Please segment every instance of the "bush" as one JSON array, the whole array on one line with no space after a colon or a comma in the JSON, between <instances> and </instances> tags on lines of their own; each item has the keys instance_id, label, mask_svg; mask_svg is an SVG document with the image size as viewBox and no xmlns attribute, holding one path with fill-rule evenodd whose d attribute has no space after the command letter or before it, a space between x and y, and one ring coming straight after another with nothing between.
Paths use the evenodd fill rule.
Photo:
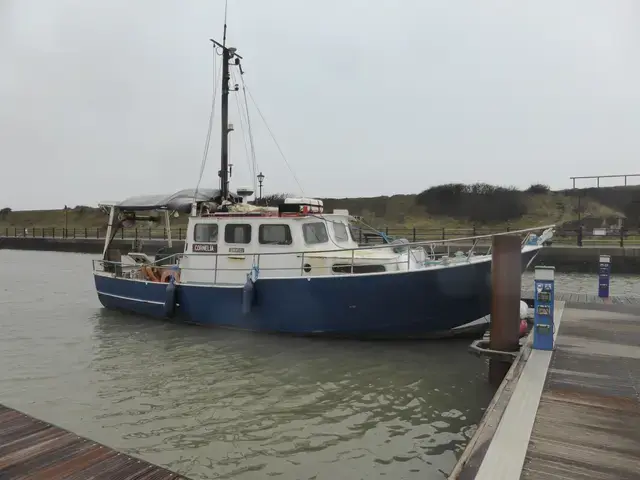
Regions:
<instances>
[{"instance_id":1,"label":"bush","mask_svg":"<svg viewBox=\"0 0 640 480\"><path fill-rule=\"evenodd\" d=\"M77 206L73 208L73 211L78 213L81 214L81 215L91 211L92 210L94 210L91 207L83 205L77 205Z\"/></svg>"},{"instance_id":2,"label":"bush","mask_svg":"<svg viewBox=\"0 0 640 480\"><path fill-rule=\"evenodd\" d=\"M532 184L526 191L527 193L540 194L545 194L550 192L550 188L548 185L540 184Z\"/></svg>"},{"instance_id":3,"label":"bush","mask_svg":"<svg viewBox=\"0 0 640 480\"><path fill-rule=\"evenodd\" d=\"M12 212L12 209L8 207L7 207L0 209L0 218L4 218L9 215L8 214Z\"/></svg>"},{"instance_id":4,"label":"bush","mask_svg":"<svg viewBox=\"0 0 640 480\"><path fill-rule=\"evenodd\" d=\"M289 195L282 193L276 193L274 194L268 194L256 199L251 203L256 206L269 206L273 207L284 203L284 201Z\"/></svg>"},{"instance_id":5,"label":"bush","mask_svg":"<svg viewBox=\"0 0 640 480\"><path fill-rule=\"evenodd\" d=\"M465 219L475 223L491 223L504 222L518 218L527 213L526 194L514 188L499 187L481 183L471 185L457 184L451 184L436 186L425 190L416 197L416 204L424 207L429 214Z\"/></svg>"}]
</instances>

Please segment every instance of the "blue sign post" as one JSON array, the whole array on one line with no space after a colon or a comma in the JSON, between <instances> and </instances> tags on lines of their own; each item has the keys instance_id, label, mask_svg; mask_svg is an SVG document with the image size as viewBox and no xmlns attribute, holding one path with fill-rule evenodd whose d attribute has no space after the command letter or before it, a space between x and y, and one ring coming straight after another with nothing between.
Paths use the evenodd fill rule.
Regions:
<instances>
[{"instance_id":1,"label":"blue sign post","mask_svg":"<svg viewBox=\"0 0 640 480\"><path fill-rule=\"evenodd\" d=\"M554 346L554 289L555 267L540 266L535 268L534 285L534 329L533 348L540 350L553 350Z\"/></svg>"},{"instance_id":2,"label":"blue sign post","mask_svg":"<svg viewBox=\"0 0 640 480\"><path fill-rule=\"evenodd\" d=\"M609 296L610 283L611 267L611 260L609 255L601 255L599 259L598 294L600 298L608 298Z\"/></svg>"}]
</instances>

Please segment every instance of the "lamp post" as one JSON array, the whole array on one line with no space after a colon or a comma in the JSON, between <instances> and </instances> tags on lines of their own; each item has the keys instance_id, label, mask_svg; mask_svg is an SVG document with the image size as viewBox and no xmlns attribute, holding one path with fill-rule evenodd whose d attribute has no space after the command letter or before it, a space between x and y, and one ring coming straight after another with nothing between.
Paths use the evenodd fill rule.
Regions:
<instances>
[{"instance_id":1,"label":"lamp post","mask_svg":"<svg viewBox=\"0 0 640 480\"><path fill-rule=\"evenodd\" d=\"M259 184L259 198L262 199L262 189L263 183L265 176L261 171L257 176L257 177Z\"/></svg>"},{"instance_id":2,"label":"lamp post","mask_svg":"<svg viewBox=\"0 0 640 480\"><path fill-rule=\"evenodd\" d=\"M580 247L584 246L583 245L583 229L581 213L581 201L582 191L578 190L578 205L577 209L578 217L578 224L577 241L577 245Z\"/></svg>"},{"instance_id":3,"label":"lamp post","mask_svg":"<svg viewBox=\"0 0 640 480\"><path fill-rule=\"evenodd\" d=\"M68 223L68 207L66 204L64 207L64 233L63 237L66 238L67 238Z\"/></svg>"}]
</instances>

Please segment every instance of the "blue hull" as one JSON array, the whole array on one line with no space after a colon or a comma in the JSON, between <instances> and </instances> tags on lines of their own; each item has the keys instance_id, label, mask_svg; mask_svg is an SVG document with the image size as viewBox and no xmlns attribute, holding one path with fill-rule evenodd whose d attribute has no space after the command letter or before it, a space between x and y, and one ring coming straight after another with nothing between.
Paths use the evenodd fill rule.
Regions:
<instances>
[{"instance_id":1,"label":"blue hull","mask_svg":"<svg viewBox=\"0 0 640 480\"><path fill-rule=\"evenodd\" d=\"M251 309L243 311L243 288L239 286L212 286L176 285L176 306L174 318L179 321L204 325L293 334L391 338L427 336L452 329L478 319L490 313L491 305L491 261L430 270L420 270L395 274L339 276L312 278L257 279ZM165 307L167 284L154 283L110 277L94 274L99 299L104 307L161 318L167 318ZM533 250L522 254L523 271L539 250Z\"/></svg>"}]
</instances>

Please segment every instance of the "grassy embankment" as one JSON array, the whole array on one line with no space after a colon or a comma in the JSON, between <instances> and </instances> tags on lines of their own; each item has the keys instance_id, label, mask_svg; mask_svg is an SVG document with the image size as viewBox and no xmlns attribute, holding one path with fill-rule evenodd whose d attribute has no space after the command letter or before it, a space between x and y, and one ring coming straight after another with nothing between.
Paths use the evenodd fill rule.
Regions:
<instances>
[{"instance_id":1,"label":"grassy embankment","mask_svg":"<svg viewBox=\"0 0 640 480\"><path fill-rule=\"evenodd\" d=\"M474 226L487 229L500 229L508 226L513 229L554 223L558 225L575 225L580 210L581 216L596 226L606 223L615 224L620 216L626 217L625 222L626 228L636 228L640 212L640 187L623 187L553 191L542 185L535 185L524 191L481 184L467 186L463 185L444 185L431 188L417 195L397 195L386 197L324 199L326 211L331 211L335 208L346 208L352 214L362 216L367 223L378 228L388 227L392 229L411 228L422 229L460 229ZM9 211L9 205L0 211L0 228L64 228L66 213L62 210ZM66 212L68 229L93 229L105 227L108 217L100 210L86 206L78 206ZM186 216L173 220L173 225L180 227L186 225Z\"/></svg>"}]
</instances>

